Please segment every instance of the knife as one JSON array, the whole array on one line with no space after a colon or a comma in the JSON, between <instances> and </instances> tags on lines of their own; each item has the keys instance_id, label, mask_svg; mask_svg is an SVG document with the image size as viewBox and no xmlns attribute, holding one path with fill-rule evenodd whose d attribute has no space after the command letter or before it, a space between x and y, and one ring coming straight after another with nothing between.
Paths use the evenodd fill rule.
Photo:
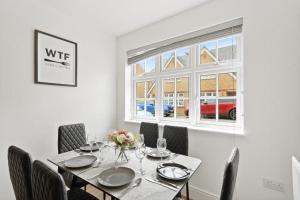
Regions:
<instances>
[{"instance_id":1,"label":"knife","mask_svg":"<svg viewBox=\"0 0 300 200\"><path fill-rule=\"evenodd\" d=\"M158 182L160 182L164 184L168 185L175 188L179 189L179 185L178 187L177 185L166 181L159 178L154 175L153 175L152 179Z\"/></svg>"},{"instance_id":2,"label":"knife","mask_svg":"<svg viewBox=\"0 0 300 200\"><path fill-rule=\"evenodd\" d=\"M159 185L163 186L172 190L177 191L178 188L176 186L176 188L173 186L168 185L155 180L147 177L144 178L144 179L150 182L155 183Z\"/></svg>"}]
</instances>

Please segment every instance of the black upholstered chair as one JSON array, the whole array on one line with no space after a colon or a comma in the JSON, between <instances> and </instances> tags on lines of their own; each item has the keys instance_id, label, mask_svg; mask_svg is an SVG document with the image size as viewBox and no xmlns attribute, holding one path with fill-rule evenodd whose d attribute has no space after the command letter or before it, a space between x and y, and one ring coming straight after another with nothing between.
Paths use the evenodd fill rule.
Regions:
<instances>
[{"instance_id":1,"label":"black upholstered chair","mask_svg":"<svg viewBox=\"0 0 300 200\"><path fill-rule=\"evenodd\" d=\"M164 125L163 138L167 139L166 140L167 144L167 149L168 149L172 152L176 153L177 154L188 155L188 129L185 127L170 126L166 125L165 127Z\"/></svg>"},{"instance_id":2,"label":"black upholstered chair","mask_svg":"<svg viewBox=\"0 0 300 200\"><path fill-rule=\"evenodd\" d=\"M83 123L78 123L80 124L73 124L60 126L58 129L58 152L59 154L77 149L86 144L86 138L85 127ZM72 189L75 188L80 188L86 186L87 183L83 180L77 177L76 177L69 173L59 168L58 171L63 177L65 182L68 187Z\"/></svg>"},{"instance_id":3,"label":"black upholstered chair","mask_svg":"<svg viewBox=\"0 0 300 200\"><path fill-rule=\"evenodd\" d=\"M65 125L59 127L58 132L58 153L62 153L66 152L71 151L78 148L83 145L86 144L86 138L85 127L83 123L81 123L77 124Z\"/></svg>"},{"instance_id":4,"label":"black upholstered chair","mask_svg":"<svg viewBox=\"0 0 300 200\"><path fill-rule=\"evenodd\" d=\"M185 127L170 126L166 125L165 127L164 125L163 138L167 139L166 140L167 144L167 149L174 153L179 154L186 155L187 157L188 153L188 147L189 149L188 140L188 129ZM189 186L187 181L186 186L186 196L188 200L189 200Z\"/></svg>"},{"instance_id":5,"label":"black upholstered chair","mask_svg":"<svg viewBox=\"0 0 300 200\"><path fill-rule=\"evenodd\" d=\"M231 155L227 163L226 164L224 173L223 182L221 193L220 200L232 200L235 187L239 162L239 152L238 148L235 147L232 151Z\"/></svg>"},{"instance_id":6,"label":"black upholstered chair","mask_svg":"<svg viewBox=\"0 0 300 200\"><path fill-rule=\"evenodd\" d=\"M32 164L31 158L29 154L21 149L17 147L13 146L10 146L8 150L8 162L10 178L12 183L16 199L17 200L32 200L31 176Z\"/></svg>"},{"instance_id":7,"label":"black upholstered chair","mask_svg":"<svg viewBox=\"0 0 300 200\"><path fill-rule=\"evenodd\" d=\"M144 135L144 141L146 146L149 147L156 148L157 141L159 133L158 124L156 123L141 122L140 129L140 133Z\"/></svg>"},{"instance_id":8,"label":"black upholstered chair","mask_svg":"<svg viewBox=\"0 0 300 200\"><path fill-rule=\"evenodd\" d=\"M90 194L80 189L69 190L67 193L64 182L61 176L46 165L40 161L35 161L33 162L32 173L32 188L33 200L97 200L97 198L96 198Z\"/></svg>"}]
</instances>

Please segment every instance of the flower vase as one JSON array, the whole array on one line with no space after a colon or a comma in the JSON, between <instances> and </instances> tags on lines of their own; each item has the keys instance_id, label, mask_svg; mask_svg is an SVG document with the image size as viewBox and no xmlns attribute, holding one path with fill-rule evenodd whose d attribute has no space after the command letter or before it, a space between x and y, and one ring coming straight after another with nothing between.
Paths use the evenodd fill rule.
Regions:
<instances>
[{"instance_id":1,"label":"flower vase","mask_svg":"<svg viewBox=\"0 0 300 200\"><path fill-rule=\"evenodd\" d=\"M128 162L129 160L128 156L126 154L126 149L122 147L119 148L120 151L117 158L116 162Z\"/></svg>"}]
</instances>

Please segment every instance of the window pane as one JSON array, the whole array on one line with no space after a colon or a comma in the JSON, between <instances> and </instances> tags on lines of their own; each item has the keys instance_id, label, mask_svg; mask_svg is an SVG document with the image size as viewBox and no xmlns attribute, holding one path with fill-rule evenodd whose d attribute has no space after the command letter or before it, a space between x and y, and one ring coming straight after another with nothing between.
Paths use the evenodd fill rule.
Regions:
<instances>
[{"instance_id":1,"label":"window pane","mask_svg":"<svg viewBox=\"0 0 300 200\"><path fill-rule=\"evenodd\" d=\"M214 99L201 99L200 102L200 115L201 119L216 119L216 100Z\"/></svg>"},{"instance_id":2,"label":"window pane","mask_svg":"<svg viewBox=\"0 0 300 200\"><path fill-rule=\"evenodd\" d=\"M199 61L200 59L200 64L208 64L213 63L217 61L216 56L217 42L215 41L211 41L213 42L209 42L201 44L200 45L200 56Z\"/></svg>"},{"instance_id":3,"label":"window pane","mask_svg":"<svg viewBox=\"0 0 300 200\"><path fill-rule=\"evenodd\" d=\"M135 74L138 75L143 75L145 71L145 61L141 61L135 64Z\"/></svg>"},{"instance_id":4,"label":"window pane","mask_svg":"<svg viewBox=\"0 0 300 200\"><path fill-rule=\"evenodd\" d=\"M136 116L141 117L154 117L155 115L155 81L143 81L141 82L136 82ZM146 91L146 95L145 97L145 93ZM145 87L146 85L146 89Z\"/></svg>"},{"instance_id":5,"label":"window pane","mask_svg":"<svg viewBox=\"0 0 300 200\"><path fill-rule=\"evenodd\" d=\"M155 98L156 94L155 81L147 81L146 84L146 98Z\"/></svg>"},{"instance_id":6,"label":"window pane","mask_svg":"<svg viewBox=\"0 0 300 200\"><path fill-rule=\"evenodd\" d=\"M163 82L163 87L164 95L163 93L164 102L163 100L164 104L163 106L164 112L164 117L174 117L174 100L175 94L174 96L175 90L175 79L173 78L171 79L165 79Z\"/></svg>"},{"instance_id":7,"label":"window pane","mask_svg":"<svg viewBox=\"0 0 300 200\"><path fill-rule=\"evenodd\" d=\"M216 75L214 74L210 75L202 75L200 78L200 95L206 96L210 96L214 95L215 97L216 87Z\"/></svg>"},{"instance_id":8,"label":"window pane","mask_svg":"<svg viewBox=\"0 0 300 200\"><path fill-rule=\"evenodd\" d=\"M183 97L187 97L188 99L189 95L189 78L187 77L183 77L181 78L176 78L176 90L177 96L181 95Z\"/></svg>"},{"instance_id":9,"label":"window pane","mask_svg":"<svg viewBox=\"0 0 300 200\"><path fill-rule=\"evenodd\" d=\"M187 99L177 99L176 108L176 118L187 118L189 117L188 113L189 107L189 100Z\"/></svg>"},{"instance_id":10,"label":"window pane","mask_svg":"<svg viewBox=\"0 0 300 200\"><path fill-rule=\"evenodd\" d=\"M137 82L136 85L136 98L145 98L145 86L144 82Z\"/></svg>"},{"instance_id":11,"label":"window pane","mask_svg":"<svg viewBox=\"0 0 300 200\"><path fill-rule=\"evenodd\" d=\"M146 63L145 72L148 73L155 72L156 66L156 61L155 57L150 57L152 58L148 58L146 61Z\"/></svg>"},{"instance_id":12,"label":"window pane","mask_svg":"<svg viewBox=\"0 0 300 200\"><path fill-rule=\"evenodd\" d=\"M176 50L176 68L181 68L189 66L190 60L189 62L190 58L190 48L180 48Z\"/></svg>"},{"instance_id":13,"label":"window pane","mask_svg":"<svg viewBox=\"0 0 300 200\"><path fill-rule=\"evenodd\" d=\"M164 97L174 97L175 89L175 79L173 78L169 78L171 79L164 79L163 85Z\"/></svg>"},{"instance_id":14,"label":"window pane","mask_svg":"<svg viewBox=\"0 0 300 200\"><path fill-rule=\"evenodd\" d=\"M146 116L154 117L155 115L155 100L147 100L146 103L147 108L146 109Z\"/></svg>"},{"instance_id":15,"label":"window pane","mask_svg":"<svg viewBox=\"0 0 300 200\"><path fill-rule=\"evenodd\" d=\"M144 107L144 100L136 100L136 116L141 117L145 116Z\"/></svg>"},{"instance_id":16,"label":"window pane","mask_svg":"<svg viewBox=\"0 0 300 200\"><path fill-rule=\"evenodd\" d=\"M175 62L174 55L174 51L170 52L167 52L162 54L162 71L169 71L175 69Z\"/></svg>"},{"instance_id":17,"label":"window pane","mask_svg":"<svg viewBox=\"0 0 300 200\"><path fill-rule=\"evenodd\" d=\"M189 99L188 101L189 95L189 78L187 77L184 77L180 78L176 78L176 90L177 95L176 104L176 118L188 118L187 110L189 110Z\"/></svg>"},{"instance_id":18,"label":"window pane","mask_svg":"<svg viewBox=\"0 0 300 200\"><path fill-rule=\"evenodd\" d=\"M229 120L233 122L235 122L236 118L236 99L219 99L219 119L222 120Z\"/></svg>"},{"instance_id":19,"label":"window pane","mask_svg":"<svg viewBox=\"0 0 300 200\"><path fill-rule=\"evenodd\" d=\"M224 61L228 60L237 59L237 38L232 36L218 41L218 60L220 61Z\"/></svg>"},{"instance_id":20,"label":"window pane","mask_svg":"<svg viewBox=\"0 0 300 200\"><path fill-rule=\"evenodd\" d=\"M223 73L219 74L218 78L219 88L219 96L222 97L232 96L236 96L236 80L237 76L236 72L232 72L228 73Z\"/></svg>"}]
</instances>

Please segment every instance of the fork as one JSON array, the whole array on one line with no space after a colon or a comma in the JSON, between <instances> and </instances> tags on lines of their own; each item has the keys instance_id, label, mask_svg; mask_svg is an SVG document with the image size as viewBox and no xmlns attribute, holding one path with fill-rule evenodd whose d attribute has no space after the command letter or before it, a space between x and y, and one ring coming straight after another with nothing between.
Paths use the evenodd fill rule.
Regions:
<instances>
[{"instance_id":1,"label":"fork","mask_svg":"<svg viewBox=\"0 0 300 200\"><path fill-rule=\"evenodd\" d=\"M67 62L61 62L48 59L44 59L44 61L56 63L66 66L70 66L71 65Z\"/></svg>"}]
</instances>

